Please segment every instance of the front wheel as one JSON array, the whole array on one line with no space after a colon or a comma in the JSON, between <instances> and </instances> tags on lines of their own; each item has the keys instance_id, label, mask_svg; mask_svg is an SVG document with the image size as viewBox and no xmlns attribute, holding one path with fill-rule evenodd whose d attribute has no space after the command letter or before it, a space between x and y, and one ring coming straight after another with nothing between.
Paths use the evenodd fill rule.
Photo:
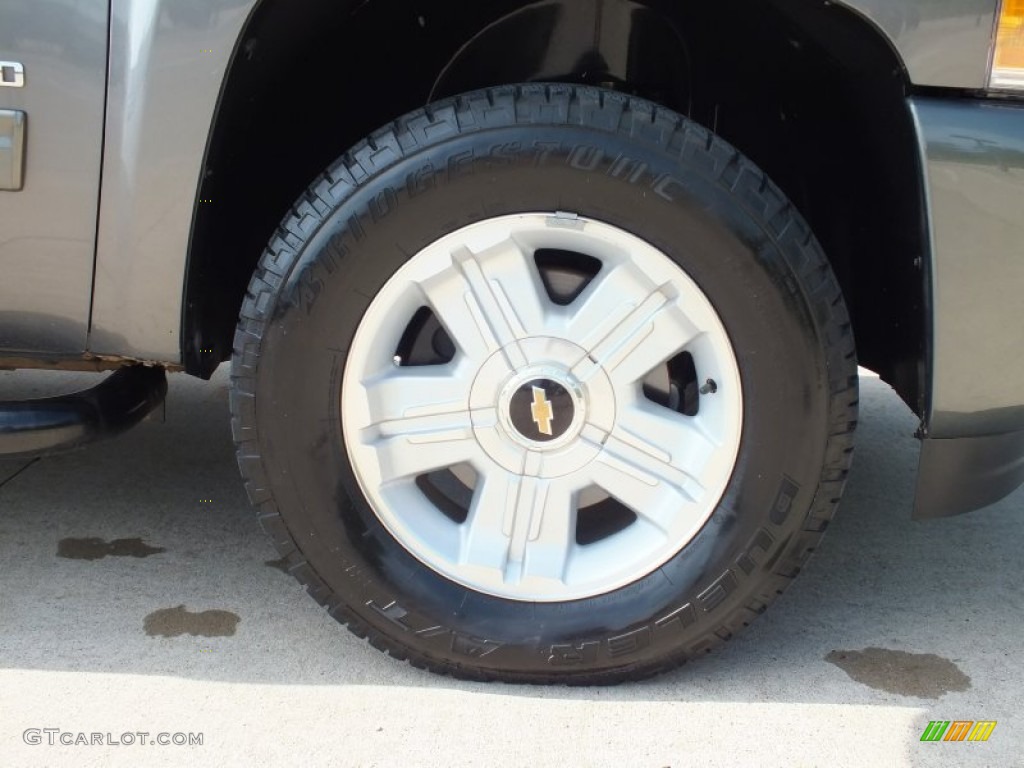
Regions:
<instances>
[{"instance_id":1,"label":"front wheel","mask_svg":"<svg viewBox=\"0 0 1024 768\"><path fill-rule=\"evenodd\" d=\"M300 200L265 254L249 289L234 347L232 405L240 465L263 522L295 574L337 619L387 652L432 670L481 679L602 683L647 676L711 649L760 614L796 574L833 514L849 465L856 408L856 366L850 325L837 283L816 241L794 208L754 165L704 128L647 102L597 89L567 86L520 86L488 90L433 104L377 132L334 164Z\"/></svg>"}]
</instances>

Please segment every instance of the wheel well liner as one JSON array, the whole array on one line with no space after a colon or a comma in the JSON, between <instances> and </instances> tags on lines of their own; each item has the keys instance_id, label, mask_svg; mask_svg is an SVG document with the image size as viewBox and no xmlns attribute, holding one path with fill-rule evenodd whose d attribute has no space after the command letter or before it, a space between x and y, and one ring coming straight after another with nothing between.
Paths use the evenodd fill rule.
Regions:
<instances>
[{"instance_id":1,"label":"wheel well liner","mask_svg":"<svg viewBox=\"0 0 1024 768\"><path fill-rule=\"evenodd\" d=\"M367 133L435 97L515 81L562 81L600 85L640 95L672 108L715 130L765 169L809 221L838 275L851 315L862 363L880 372L918 413L923 413L927 365L927 225L916 134L906 100L908 85L905 69L884 35L869 20L839 5L798 0L768 0L757 5L734 0L713 3L625 0L463 3L458 0L345 0L329 4L313 0L263 0L250 17L229 69L211 134L203 182L195 197L218 200L218 206L197 206L186 289L183 352L188 372L207 377L229 354L238 311L262 249L291 205L316 175Z\"/></svg>"}]
</instances>

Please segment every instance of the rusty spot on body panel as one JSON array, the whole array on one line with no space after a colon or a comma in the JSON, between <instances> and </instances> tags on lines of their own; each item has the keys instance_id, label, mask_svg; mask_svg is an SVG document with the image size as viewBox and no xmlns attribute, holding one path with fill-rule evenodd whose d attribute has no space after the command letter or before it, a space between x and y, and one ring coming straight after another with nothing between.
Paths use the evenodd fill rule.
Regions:
<instances>
[{"instance_id":1,"label":"rusty spot on body panel","mask_svg":"<svg viewBox=\"0 0 1024 768\"><path fill-rule=\"evenodd\" d=\"M107 557L129 557L142 558L165 552L165 548L148 546L141 538L118 539L108 542L100 538L93 537L89 538L64 538L58 544L57 556L63 558L85 560L98 560Z\"/></svg>"},{"instance_id":2,"label":"rusty spot on body panel","mask_svg":"<svg viewBox=\"0 0 1024 768\"><path fill-rule=\"evenodd\" d=\"M186 609L183 604L173 608L160 609L147 615L144 620L144 629L146 634L152 637L176 637L185 634L207 637L219 637L234 636L241 617L231 612L222 610L209 610L195 613Z\"/></svg>"},{"instance_id":3,"label":"rusty spot on body panel","mask_svg":"<svg viewBox=\"0 0 1024 768\"><path fill-rule=\"evenodd\" d=\"M833 650L824 659L842 669L851 679L874 689L907 696L934 699L952 691L967 691L971 686L971 680L952 661L934 654L913 653L870 647L861 651Z\"/></svg>"}]
</instances>

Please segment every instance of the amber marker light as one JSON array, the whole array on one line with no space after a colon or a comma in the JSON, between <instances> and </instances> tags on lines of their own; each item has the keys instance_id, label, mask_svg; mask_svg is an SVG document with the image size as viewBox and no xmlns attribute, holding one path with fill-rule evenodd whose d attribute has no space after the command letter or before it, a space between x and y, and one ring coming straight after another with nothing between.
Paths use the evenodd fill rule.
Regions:
<instances>
[{"instance_id":1,"label":"amber marker light","mask_svg":"<svg viewBox=\"0 0 1024 768\"><path fill-rule=\"evenodd\" d=\"M990 87L997 89L1007 89L1024 90L1024 0L1002 0L997 28L992 70L990 78Z\"/></svg>"}]
</instances>

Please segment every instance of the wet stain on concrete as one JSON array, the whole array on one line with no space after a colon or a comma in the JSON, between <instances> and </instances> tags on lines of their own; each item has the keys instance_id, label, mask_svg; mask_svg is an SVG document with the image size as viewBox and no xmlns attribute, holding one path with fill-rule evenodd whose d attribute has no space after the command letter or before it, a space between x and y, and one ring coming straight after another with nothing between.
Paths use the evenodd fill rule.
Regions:
<instances>
[{"instance_id":1,"label":"wet stain on concrete","mask_svg":"<svg viewBox=\"0 0 1024 768\"><path fill-rule=\"evenodd\" d=\"M209 610L195 613L186 609L183 604L173 608L160 609L147 615L144 620L144 629L146 634L152 637L176 637L185 634L207 637L222 637L235 635L237 626L240 622L240 617L232 612L220 610Z\"/></svg>"},{"instance_id":2,"label":"wet stain on concrete","mask_svg":"<svg viewBox=\"0 0 1024 768\"><path fill-rule=\"evenodd\" d=\"M934 654L923 654L869 647L861 651L843 650L833 650L824 659L845 671L851 679L874 689L902 695L931 699L936 699L949 692L969 690L972 681L952 661Z\"/></svg>"},{"instance_id":3,"label":"wet stain on concrete","mask_svg":"<svg viewBox=\"0 0 1024 768\"><path fill-rule=\"evenodd\" d=\"M98 560L107 557L129 557L142 558L165 552L165 548L148 546L141 538L118 539L108 542L100 538L65 538L58 542L57 556L62 558L84 560Z\"/></svg>"},{"instance_id":4,"label":"wet stain on concrete","mask_svg":"<svg viewBox=\"0 0 1024 768\"><path fill-rule=\"evenodd\" d=\"M275 560L267 560L264 564L268 567L274 568L286 574L289 573L286 556Z\"/></svg>"}]
</instances>

